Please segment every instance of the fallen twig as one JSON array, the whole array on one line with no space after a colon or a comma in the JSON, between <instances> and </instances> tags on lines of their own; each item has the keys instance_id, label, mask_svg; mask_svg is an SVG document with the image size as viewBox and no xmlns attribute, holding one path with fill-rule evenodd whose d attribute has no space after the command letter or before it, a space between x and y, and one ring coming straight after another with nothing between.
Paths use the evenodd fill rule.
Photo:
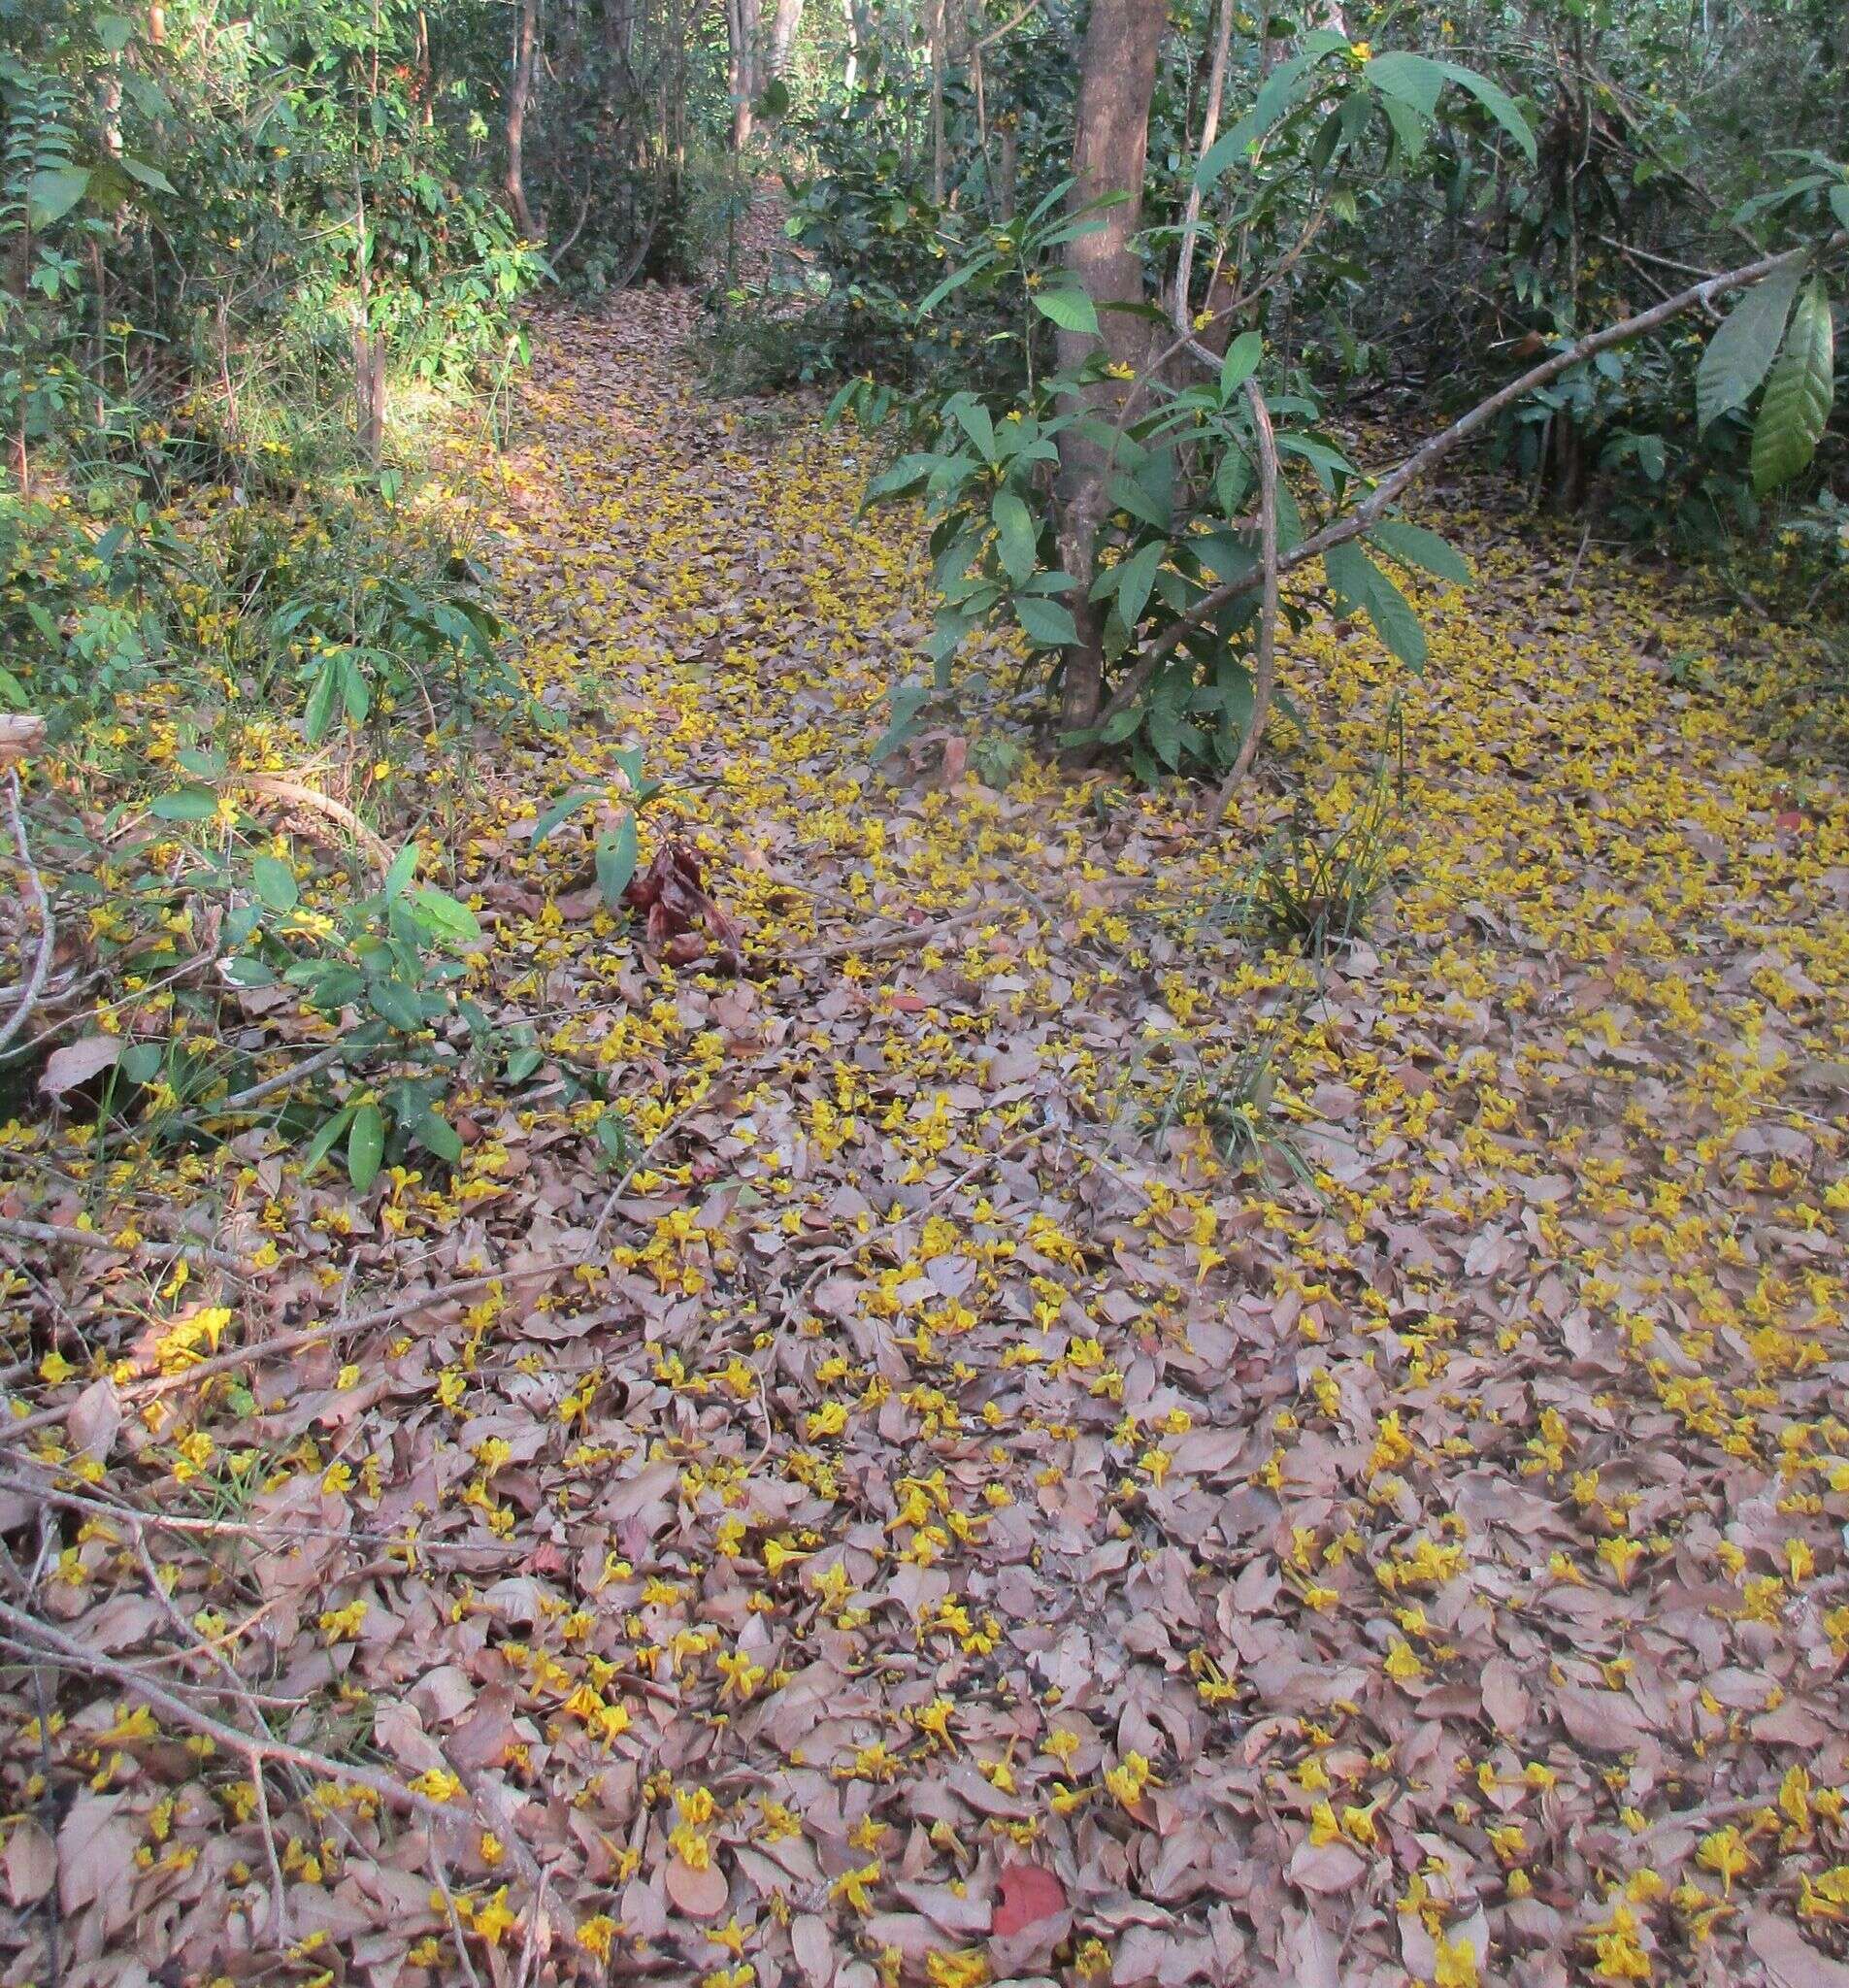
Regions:
<instances>
[{"instance_id":1,"label":"fallen twig","mask_svg":"<svg viewBox=\"0 0 1849 1988\"><path fill-rule=\"evenodd\" d=\"M381 870L389 870L393 857L393 850L345 804L304 783L271 775L239 774L235 783L266 797L295 804L319 813L347 830L352 839L368 852Z\"/></svg>"},{"instance_id":2,"label":"fallen twig","mask_svg":"<svg viewBox=\"0 0 1849 1988\"><path fill-rule=\"evenodd\" d=\"M597 1259L585 1256L527 1270L489 1273L458 1280L444 1288L406 1298L369 1313L324 1320L314 1325L208 1357L179 1372L128 1385L119 1391L121 1401L143 1403L266 1359L275 1359L341 1335L372 1330L489 1286L583 1268ZM0 1440L7 1440L64 1422L75 1404L68 1404L0 1424Z\"/></svg>"},{"instance_id":3,"label":"fallen twig","mask_svg":"<svg viewBox=\"0 0 1849 1988\"><path fill-rule=\"evenodd\" d=\"M791 966L810 964L866 953L928 944L941 937L997 913L992 906L983 905L968 909L947 918L923 925L899 927L890 932L808 949L790 954L784 964Z\"/></svg>"},{"instance_id":4,"label":"fallen twig","mask_svg":"<svg viewBox=\"0 0 1849 1988\"><path fill-rule=\"evenodd\" d=\"M391 1808L455 1826L465 1820L461 1812L368 1768L330 1757L272 1737L249 1734L199 1708L178 1693L154 1682L128 1665L83 1645L45 1622L0 1601L0 1624L16 1649L32 1660L56 1662L119 1686L154 1709L205 1736L253 1765L261 1760L291 1766L328 1781L347 1783L373 1792Z\"/></svg>"},{"instance_id":5,"label":"fallen twig","mask_svg":"<svg viewBox=\"0 0 1849 1988\"><path fill-rule=\"evenodd\" d=\"M187 1240L147 1239L131 1245L100 1233L68 1225L39 1222L21 1218L0 1216L0 1237L59 1246L79 1247L126 1258L140 1254L158 1256L192 1255L214 1267L246 1276L250 1275L249 1265L243 1259L206 1243Z\"/></svg>"},{"instance_id":6,"label":"fallen twig","mask_svg":"<svg viewBox=\"0 0 1849 1988\"><path fill-rule=\"evenodd\" d=\"M22 816L17 773L10 764L6 772L6 800L8 816L27 891L39 919L40 935L33 962L22 984L17 1007L0 1030L0 1048L4 1048L18 1034L35 1009L46 980L55 944L56 928L47 894L31 853Z\"/></svg>"}]
</instances>

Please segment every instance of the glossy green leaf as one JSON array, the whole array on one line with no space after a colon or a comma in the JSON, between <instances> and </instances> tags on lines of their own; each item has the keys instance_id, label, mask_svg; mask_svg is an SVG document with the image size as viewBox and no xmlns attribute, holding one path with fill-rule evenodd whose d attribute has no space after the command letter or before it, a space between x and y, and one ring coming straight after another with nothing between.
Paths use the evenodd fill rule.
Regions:
<instances>
[{"instance_id":1,"label":"glossy green leaf","mask_svg":"<svg viewBox=\"0 0 1849 1988\"><path fill-rule=\"evenodd\" d=\"M1833 395L1833 338L1831 304L1820 279L1814 279L1799 301L1781 353L1772 368L1753 435L1750 468L1755 490L1762 495L1793 478L1808 464L1826 428Z\"/></svg>"},{"instance_id":2,"label":"glossy green leaf","mask_svg":"<svg viewBox=\"0 0 1849 1988\"><path fill-rule=\"evenodd\" d=\"M448 893L430 887L420 887L407 892L408 901L420 927L435 940L461 948L479 944L483 935L473 911Z\"/></svg>"},{"instance_id":3,"label":"glossy green leaf","mask_svg":"<svg viewBox=\"0 0 1849 1988\"><path fill-rule=\"evenodd\" d=\"M90 184L91 175L89 168L72 165L44 168L32 175L28 189L28 211L30 225L36 230L50 226L69 213L83 200Z\"/></svg>"},{"instance_id":4,"label":"glossy green leaf","mask_svg":"<svg viewBox=\"0 0 1849 1988\"><path fill-rule=\"evenodd\" d=\"M1010 489L997 491L991 506L991 514L998 535L998 552L1004 569L1016 587L1025 584L1038 565L1038 534L1033 517L1025 502Z\"/></svg>"},{"instance_id":5,"label":"glossy green leaf","mask_svg":"<svg viewBox=\"0 0 1849 1988\"><path fill-rule=\"evenodd\" d=\"M595 870L600 892L607 906L616 910L638 868L639 850L637 820L632 812L612 831L599 838L595 850Z\"/></svg>"},{"instance_id":6,"label":"glossy green leaf","mask_svg":"<svg viewBox=\"0 0 1849 1988\"><path fill-rule=\"evenodd\" d=\"M383 1157L384 1121L378 1106L369 1102L358 1107L353 1115L347 1143L347 1165L350 1181L358 1192L365 1193L376 1179Z\"/></svg>"},{"instance_id":7,"label":"glossy green leaf","mask_svg":"<svg viewBox=\"0 0 1849 1988\"><path fill-rule=\"evenodd\" d=\"M1040 313L1061 328L1072 332L1098 335L1100 328L1095 308L1089 296L1081 288L1068 284L1053 289L1033 291L1033 303Z\"/></svg>"},{"instance_id":8,"label":"glossy green leaf","mask_svg":"<svg viewBox=\"0 0 1849 1988\"><path fill-rule=\"evenodd\" d=\"M218 811L218 795L211 789L195 785L184 787L158 797L150 804L150 812L158 819L174 822L197 823L212 819Z\"/></svg>"},{"instance_id":9,"label":"glossy green leaf","mask_svg":"<svg viewBox=\"0 0 1849 1988\"><path fill-rule=\"evenodd\" d=\"M1075 645L1078 640L1076 626L1072 613L1062 603L1038 595L1017 594L1013 597L1012 606L1017 619L1030 641L1038 647L1052 647Z\"/></svg>"},{"instance_id":10,"label":"glossy green leaf","mask_svg":"<svg viewBox=\"0 0 1849 1988\"><path fill-rule=\"evenodd\" d=\"M1718 416L1744 404L1766 377L1779 349L1801 277L1801 269L1796 265L1773 272L1743 294L1704 348L1697 373L1698 424L1704 429Z\"/></svg>"},{"instance_id":11,"label":"glossy green leaf","mask_svg":"<svg viewBox=\"0 0 1849 1988\"><path fill-rule=\"evenodd\" d=\"M268 855L260 855L252 860L252 883L256 896L267 909L277 913L286 913L294 909L299 900L299 888L293 869L283 860Z\"/></svg>"},{"instance_id":12,"label":"glossy green leaf","mask_svg":"<svg viewBox=\"0 0 1849 1988\"><path fill-rule=\"evenodd\" d=\"M1401 520L1392 520L1375 527L1370 536L1377 547L1405 565L1415 567L1456 585L1468 586L1473 583L1473 571L1469 561L1436 531Z\"/></svg>"}]
</instances>

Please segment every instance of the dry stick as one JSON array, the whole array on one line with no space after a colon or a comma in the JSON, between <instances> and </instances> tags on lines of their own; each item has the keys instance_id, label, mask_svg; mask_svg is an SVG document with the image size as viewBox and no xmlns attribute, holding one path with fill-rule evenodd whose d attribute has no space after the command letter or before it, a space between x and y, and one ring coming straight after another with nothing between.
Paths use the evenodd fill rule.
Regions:
<instances>
[{"instance_id":1,"label":"dry stick","mask_svg":"<svg viewBox=\"0 0 1849 1988\"><path fill-rule=\"evenodd\" d=\"M39 1242L54 1246L74 1246L123 1257L144 1253L156 1256L194 1255L213 1267L248 1276L250 1268L243 1259L200 1242L148 1240L131 1245L102 1234L67 1225L46 1223L12 1217L0 1217L0 1236L22 1242Z\"/></svg>"},{"instance_id":2,"label":"dry stick","mask_svg":"<svg viewBox=\"0 0 1849 1988\"><path fill-rule=\"evenodd\" d=\"M310 1540L329 1540L369 1550L406 1548L415 1557L452 1552L479 1554L489 1548L452 1541L426 1541L414 1536L298 1524L285 1520L265 1524L150 1511L49 1486L41 1480L0 1471L0 1488L30 1496L45 1505L132 1528L148 1525L175 1535L252 1539L272 1544L293 1544Z\"/></svg>"},{"instance_id":3,"label":"dry stick","mask_svg":"<svg viewBox=\"0 0 1849 1988\"><path fill-rule=\"evenodd\" d=\"M788 956L785 965L797 966L887 949L898 949L916 944L924 944L983 918L995 915L994 907L984 905L968 909L946 919L924 925L899 928L892 932L796 952Z\"/></svg>"},{"instance_id":4,"label":"dry stick","mask_svg":"<svg viewBox=\"0 0 1849 1988\"><path fill-rule=\"evenodd\" d=\"M260 1759L291 1766L328 1781L343 1782L369 1790L393 1809L455 1826L464 1819L461 1812L374 1771L274 1739L249 1734L204 1711L175 1692L153 1682L128 1665L88 1648L10 1604L0 1601L0 1624L17 1649L39 1662L60 1662L118 1686L154 1709L201 1734L253 1764Z\"/></svg>"},{"instance_id":5,"label":"dry stick","mask_svg":"<svg viewBox=\"0 0 1849 1988\"><path fill-rule=\"evenodd\" d=\"M245 1110L258 1103L330 1067L347 1053L347 1044L337 1042L318 1051L291 1070L265 1079L228 1097L218 1104L202 1109L206 1117L218 1117Z\"/></svg>"},{"instance_id":6,"label":"dry stick","mask_svg":"<svg viewBox=\"0 0 1849 1988\"><path fill-rule=\"evenodd\" d=\"M1233 798L1254 761L1268 718L1275 684L1276 640L1279 604L1277 530L1277 495L1279 464L1269 409L1253 379L1247 378L1244 388L1256 434L1261 477L1260 512L1261 566L1263 585L1251 715L1238 755L1215 798L1208 824L1215 829L1223 822Z\"/></svg>"},{"instance_id":7,"label":"dry stick","mask_svg":"<svg viewBox=\"0 0 1849 1988\"><path fill-rule=\"evenodd\" d=\"M490 1285L581 1268L597 1259L584 1257L525 1270L491 1273L457 1280L445 1288L413 1296L357 1317L328 1319L303 1329L210 1357L176 1373L121 1389L122 1402L148 1401L258 1362L290 1353L336 1336L372 1330ZM0 1425L0 1441L64 1422L75 1404L67 1404Z\"/></svg>"},{"instance_id":8,"label":"dry stick","mask_svg":"<svg viewBox=\"0 0 1849 1988\"><path fill-rule=\"evenodd\" d=\"M274 776L255 774L237 775L235 783L264 796L304 807L322 814L347 830L357 844L366 849L381 870L389 870L394 855L389 846L345 804L304 783Z\"/></svg>"},{"instance_id":9,"label":"dry stick","mask_svg":"<svg viewBox=\"0 0 1849 1988\"><path fill-rule=\"evenodd\" d=\"M175 1604L147 1546L144 1528L138 1524L133 1527L134 1549L154 1597L188 1646L208 1656L227 1681L232 1694L261 1728L265 1724L251 1690L220 1649L197 1634ZM278 1852L275 1830L268 1804L263 1764L253 1753L249 1760L251 1780L272 1880L273 1938L280 1943L288 1940L286 1887Z\"/></svg>"},{"instance_id":10,"label":"dry stick","mask_svg":"<svg viewBox=\"0 0 1849 1988\"><path fill-rule=\"evenodd\" d=\"M1279 577L1364 534L1377 523L1403 493L1507 407L1601 352L1650 332L1689 309L1704 305L1717 296L1762 282L1766 277L1849 244L1849 228L1836 231L1823 242L1768 255L1705 280L1647 310L1582 339L1513 380L1424 444L1375 486L1370 497L1346 516L1334 521L1279 558ZM1101 725L1131 706L1166 655L1194 628L1263 581L1263 573L1253 572L1209 591L1169 626L1142 653L1101 715Z\"/></svg>"},{"instance_id":11,"label":"dry stick","mask_svg":"<svg viewBox=\"0 0 1849 1988\"><path fill-rule=\"evenodd\" d=\"M44 886L30 850L22 816L17 769L9 765L6 774L7 812L19 862L23 870L27 890L39 919L40 933L37 950L14 1013L0 1029L0 1048L4 1048L18 1034L36 1007L48 974L55 943L55 924Z\"/></svg>"}]
</instances>

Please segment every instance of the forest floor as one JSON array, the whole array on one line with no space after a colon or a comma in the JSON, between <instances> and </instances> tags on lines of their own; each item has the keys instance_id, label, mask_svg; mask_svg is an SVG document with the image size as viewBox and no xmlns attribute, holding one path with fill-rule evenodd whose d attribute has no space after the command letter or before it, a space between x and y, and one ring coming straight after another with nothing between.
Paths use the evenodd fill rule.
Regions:
<instances>
[{"instance_id":1,"label":"forest floor","mask_svg":"<svg viewBox=\"0 0 1849 1988\"><path fill-rule=\"evenodd\" d=\"M1130 1983L1849 1983L1849 1437L1842 1234L1849 1221L1849 792L1755 746L1802 671L1737 617L1523 518L1456 512L1478 587L1432 592L1431 670L1406 686L1364 632L1316 619L1287 663L1302 716L1218 839L1188 793L1062 778L994 722L870 759L929 613L916 517L855 517L870 452L795 406L708 403L683 352L690 304L644 292L601 317L547 318L511 456L453 476L494 530L530 684L563 723L480 752L453 803L454 883L483 923L474 995L545 1052L520 1093L459 1092L467 1150L453 1176L389 1168L364 1197L243 1140L160 1191L214 1205L250 1280L60 1259L59 1303L148 1319L114 1377L52 1371L0 1477L8 1530L62 1472L37 1604L65 1637L134 1671L41 1740L23 1688L7 1771L8 1981L42 1980L52 1927L68 1982L685 1980L962 1988L1013 1975ZM682 845L722 915L656 944L599 903L586 809L536 845L537 817L638 747L658 793L641 809L643 864ZM1317 960L1263 925L1252 882L1338 836L1380 873L1362 931ZM244 1759L134 1704L149 1676L374 1775L371 1789L278 1760L260 1805ZM604 1075L634 1153L600 1138L581 1072ZM187 1536L106 1515L118 1502L198 1518ZM236 1676L171 1650L203 1636Z\"/></svg>"}]
</instances>

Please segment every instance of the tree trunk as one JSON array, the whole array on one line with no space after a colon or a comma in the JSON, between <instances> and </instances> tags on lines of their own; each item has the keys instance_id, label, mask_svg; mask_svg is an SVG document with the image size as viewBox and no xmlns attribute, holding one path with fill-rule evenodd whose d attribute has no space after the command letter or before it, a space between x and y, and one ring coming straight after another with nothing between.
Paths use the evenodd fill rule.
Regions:
<instances>
[{"instance_id":1,"label":"tree trunk","mask_svg":"<svg viewBox=\"0 0 1849 1988\"><path fill-rule=\"evenodd\" d=\"M1100 224L1066 245L1065 265L1098 310L1103 347L1109 361L1138 371L1147 357L1150 328L1142 317L1106 307L1145 302L1141 261L1133 244L1139 230L1148 125L1160 48L1168 18L1166 0L1094 0L1080 62L1071 202L1075 209L1116 192L1130 197L1097 217ZM1097 536L1106 512L1106 447L1078 424L1062 431L1055 496L1061 564L1077 584L1065 596L1077 623L1080 643L1067 654L1061 716L1067 730L1083 730L1096 722L1104 700L1103 613L1086 598L1093 580ZM1125 382L1107 379L1084 390L1084 410L1108 424L1125 414ZM1075 371L1100 342L1087 333L1061 330L1057 336L1061 370Z\"/></svg>"},{"instance_id":2,"label":"tree trunk","mask_svg":"<svg viewBox=\"0 0 1849 1988\"><path fill-rule=\"evenodd\" d=\"M743 151L749 144L753 129L753 104L757 94L755 32L756 0L726 0L726 17L728 37L728 87L732 105L732 144L735 151Z\"/></svg>"},{"instance_id":3,"label":"tree trunk","mask_svg":"<svg viewBox=\"0 0 1849 1988\"><path fill-rule=\"evenodd\" d=\"M507 116L508 159L506 187L512 211L521 234L529 240L538 240L539 232L526 196L523 166L523 139L525 122L531 99L536 61L539 0L519 0L515 19L512 74Z\"/></svg>"},{"instance_id":4,"label":"tree trunk","mask_svg":"<svg viewBox=\"0 0 1849 1988\"><path fill-rule=\"evenodd\" d=\"M804 0L776 0L769 54L769 80L780 78L785 74L793 52L802 18Z\"/></svg>"},{"instance_id":5,"label":"tree trunk","mask_svg":"<svg viewBox=\"0 0 1849 1988\"><path fill-rule=\"evenodd\" d=\"M843 86L845 94L851 97L857 85L861 42L861 26L858 0L842 0L845 36L846 52L843 73Z\"/></svg>"}]
</instances>

